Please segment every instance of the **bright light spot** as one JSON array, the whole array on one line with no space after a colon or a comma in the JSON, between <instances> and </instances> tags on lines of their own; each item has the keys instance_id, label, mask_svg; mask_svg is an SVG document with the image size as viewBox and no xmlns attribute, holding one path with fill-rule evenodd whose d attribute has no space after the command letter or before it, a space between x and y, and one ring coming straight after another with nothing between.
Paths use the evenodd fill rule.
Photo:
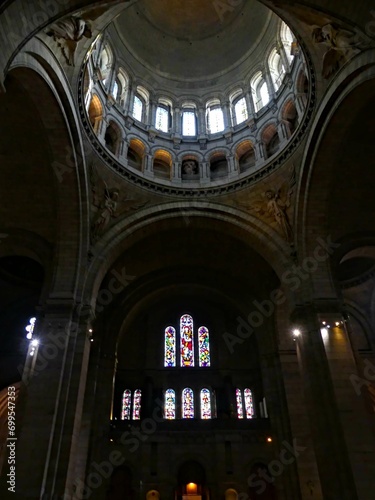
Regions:
<instances>
[{"instance_id":1,"label":"bright light spot","mask_svg":"<svg viewBox=\"0 0 375 500\"><path fill-rule=\"evenodd\" d=\"M272 437L267 437L267 442L270 443L272 442Z\"/></svg>"},{"instance_id":2,"label":"bright light spot","mask_svg":"<svg viewBox=\"0 0 375 500\"><path fill-rule=\"evenodd\" d=\"M323 340L324 340L328 338L328 330L327 328L323 328L321 329L321 333Z\"/></svg>"},{"instance_id":3,"label":"bright light spot","mask_svg":"<svg viewBox=\"0 0 375 500\"><path fill-rule=\"evenodd\" d=\"M90 341L93 342L94 341L91 337Z\"/></svg>"},{"instance_id":4,"label":"bright light spot","mask_svg":"<svg viewBox=\"0 0 375 500\"><path fill-rule=\"evenodd\" d=\"M31 345L35 347L36 346L40 343L39 342L37 339L33 339L35 340L32 340Z\"/></svg>"},{"instance_id":5,"label":"bright light spot","mask_svg":"<svg viewBox=\"0 0 375 500\"><path fill-rule=\"evenodd\" d=\"M326 325L326 322L324 321L321 323L324 325Z\"/></svg>"},{"instance_id":6,"label":"bright light spot","mask_svg":"<svg viewBox=\"0 0 375 500\"><path fill-rule=\"evenodd\" d=\"M30 340L32 338L32 334L30 331L28 334L27 332L26 338Z\"/></svg>"},{"instance_id":7,"label":"bright light spot","mask_svg":"<svg viewBox=\"0 0 375 500\"><path fill-rule=\"evenodd\" d=\"M299 336L301 334L300 330L296 329L294 330L293 331L293 335L295 336Z\"/></svg>"},{"instance_id":8,"label":"bright light spot","mask_svg":"<svg viewBox=\"0 0 375 500\"><path fill-rule=\"evenodd\" d=\"M94 331L91 329L88 330L90 334L91 333Z\"/></svg>"},{"instance_id":9,"label":"bright light spot","mask_svg":"<svg viewBox=\"0 0 375 500\"><path fill-rule=\"evenodd\" d=\"M341 324L339 322L335 322L335 325L338 326Z\"/></svg>"}]
</instances>

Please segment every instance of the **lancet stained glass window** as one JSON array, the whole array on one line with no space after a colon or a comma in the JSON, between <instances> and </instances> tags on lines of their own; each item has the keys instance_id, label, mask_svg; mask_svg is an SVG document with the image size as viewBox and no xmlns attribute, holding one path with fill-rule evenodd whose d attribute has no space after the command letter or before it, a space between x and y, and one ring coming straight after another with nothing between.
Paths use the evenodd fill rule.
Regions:
<instances>
[{"instance_id":1,"label":"lancet stained glass window","mask_svg":"<svg viewBox=\"0 0 375 500\"><path fill-rule=\"evenodd\" d=\"M165 329L165 340L164 363L164 367L176 367L176 330L170 326Z\"/></svg>"},{"instance_id":2,"label":"lancet stained glass window","mask_svg":"<svg viewBox=\"0 0 375 500\"><path fill-rule=\"evenodd\" d=\"M209 334L209 330L203 326L198 329L198 334L199 356L199 367L210 367L210 357Z\"/></svg>"},{"instance_id":3,"label":"lancet stained glass window","mask_svg":"<svg viewBox=\"0 0 375 500\"><path fill-rule=\"evenodd\" d=\"M142 390L138 389L134 391L133 400L133 407L132 416L133 420L140 420L141 402L141 391Z\"/></svg>"},{"instance_id":4,"label":"lancet stained glass window","mask_svg":"<svg viewBox=\"0 0 375 500\"><path fill-rule=\"evenodd\" d=\"M123 392L122 405L122 411L121 416L122 420L130 420L131 412L131 391L127 389Z\"/></svg>"},{"instance_id":5,"label":"lancet stained glass window","mask_svg":"<svg viewBox=\"0 0 375 500\"><path fill-rule=\"evenodd\" d=\"M236 396L237 412L237 416L239 419L243 419L244 418L243 409L243 404L241 390L237 388L236 391Z\"/></svg>"},{"instance_id":6,"label":"lancet stained glass window","mask_svg":"<svg viewBox=\"0 0 375 500\"><path fill-rule=\"evenodd\" d=\"M211 395L209 389L205 388L203 388L200 392L200 408L201 418L204 419L211 419Z\"/></svg>"},{"instance_id":7,"label":"lancet stained glass window","mask_svg":"<svg viewBox=\"0 0 375 500\"><path fill-rule=\"evenodd\" d=\"M182 392L182 418L187 419L194 418L194 394L192 389L190 388L185 388Z\"/></svg>"},{"instance_id":8,"label":"lancet stained glass window","mask_svg":"<svg viewBox=\"0 0 375 500\"><path fill-rule=\"evenodd\" d=\"M164 414L166 419L175 419L176 417L176 404L175 391L172 389L167 389L165 392Z\"/></svg>"},{"instance_id":9,"label":"lancet stained glass window","mask_svg":"<svg viewBox=\"0 0 375 500\"><path fill-rule=\"evenodd\" d=\"M244 398L246 417L248 419L253 418L254 414L253 399L251 390L249 388L245 388L247 389L244 389Z\"/></svg>"},{"instance_id":10,"label":"lancet stained glass window","mask_svg":"<svg viewBox=\"0 0 375 500\"><path fill-rule=\"evenodd\" d=\"M183 315L180 320L180 355L181 367L185 366L194 367L194 350L193 327L193 318L189 315Z\"/></svg>"}]
</instances>

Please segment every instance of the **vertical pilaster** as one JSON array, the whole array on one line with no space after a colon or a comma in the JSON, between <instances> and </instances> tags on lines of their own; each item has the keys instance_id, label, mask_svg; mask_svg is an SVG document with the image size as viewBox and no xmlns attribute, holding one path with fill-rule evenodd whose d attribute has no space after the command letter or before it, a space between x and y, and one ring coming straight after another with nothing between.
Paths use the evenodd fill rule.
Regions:
<instances>
[{"instance_id":1,"label":"vertical pilaster","mask_svg":"<svg viewBox=\"0 0 375 500\"><path fill-rule=\"evenodd\" d=\"M358 498L342 429L330 371L320 331L320 326L317 312L313 304L297 307L292 316L293 323L300 333L296 340L297 353L308 412L310 417L310 423L323 494L324 498L331 499L354 500Z\"/></svg>"}]
</instances>

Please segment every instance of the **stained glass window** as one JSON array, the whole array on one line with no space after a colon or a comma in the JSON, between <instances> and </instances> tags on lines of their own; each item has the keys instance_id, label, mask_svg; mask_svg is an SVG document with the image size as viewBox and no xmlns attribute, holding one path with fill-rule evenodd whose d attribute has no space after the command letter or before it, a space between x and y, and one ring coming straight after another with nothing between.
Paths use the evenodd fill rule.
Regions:
<instances>
[{"instance_id":1,"label":"stained glass window","mask_svg":"<svg viewBox=\"0 0 375 500\"><path fill-rule=\"evenodd\" d=\"M132 416L133 420L139 420L140 418L141 404L141 391L142 390L138 389L134 391L133 400L133 407Z\"/></svg>"},{"instance_id":2,"label":"stained glass window","mask_svg":"<svg viewBox=\"0 0 375 500\"><path fill-rule=\"evenodd\" d=\"M121 416L122 420L130 420L131 412L131 391L127 389L123 392L122 405L122 412Z\"/></svg>"},{"instance_id":3,"label":"stained glass window","mask_svg":"<svg viewBox=\"0 0 375 500\"><path fill-rule=\"evenodd\" d=\"M203 326L198 329L198 334L199 356L199 367L210 367L210 355L209 334L209 330Z\"/></svg>"},{"instance_id":4,"label":"stained glass window","mask_svg":"<svg viewBox=\"0 0 375 500\"><path fill-rule=\"evenodd\" d=\"M251 390L249 388L245 388L247 389L244 389L244 401L245 405L246 417L248 419L253 418L254 414L253 399Z\"/></svg>"},{"instance_id":5,"label":"stained glass window","mask_svg":"<svg viewBox=\"0 0 375 500\"><path fill-rule=\"evenodd\" d=\"M175 391L172 389L167 389L165 392L164 414L166 419L175 419L176 417L176 406Z\"/></svg>"},{"instance_id":6,"label":"stained glass window","mask_svg":"<svg viewBox=\"0 0 375 500\"><path fill-rule=\"evenodd\" d=\"M244 417L243 410L243 406L241 390L237 388L236 391L236 396L237 412L237 416L239 419L243 419Z\"/></svg>"},{"instance_id":7,"label":"stained glass window","mask_svg":"<svg viewBox=\"0 0 375 500\"><path fill-rule=\"evenodd\" d=\"M176 330L170 326L165 329L165 346L164 367L176 367Z\"/></svg>"},{"instance_id":8,"label":"stained glass window","mask_svg":"<svg viewBox=\"0 0 375 500\"><path fill-rule=\"evenodd\" d=\"M194 367L194 351L193 328L193 318L189 315L183 315L180 320L180 352L181 366L187 366Z\"/></svg>"},{"instance_id":9,"label":"stained glass window","mask_svg":"<svg viewBox=\"0 0 375 500\"><path fill-rule=\"evenodd\" d=\"M209 389L205 388L201 390L200 395L200 408L201 418L204 419L210 419L211 417L211 395Z\"/></svg>"},{"instance_id":10,"label":"stained glass window","mask_svg":"<svg viewBox=\"0 0 375 500\"><path fill-rule=\"evenodd\" d=\"M185 388L182 392L182 418L186 419L193 418L194 418L194 394L192 389L190 388Z\"/></svg>"}]
</instances>

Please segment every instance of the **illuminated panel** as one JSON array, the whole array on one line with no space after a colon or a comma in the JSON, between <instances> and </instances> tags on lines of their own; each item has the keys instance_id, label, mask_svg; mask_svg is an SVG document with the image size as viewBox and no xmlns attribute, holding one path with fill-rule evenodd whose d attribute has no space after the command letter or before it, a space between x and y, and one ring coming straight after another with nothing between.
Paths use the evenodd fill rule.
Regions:
<instances>
[{"instance_id":1,"label":"illuminated panel","mask_svg":"<svg viewBox=\"0 0 375 500\"><path fill-rule=\"evenodd\" d=\"M244 401L245 405L246 417L248 419L253 418L254 414L253 399L251 390L247 387L244 391Z\"/></svg>"},{"instance_id":2,"label":"illuminated panel","mask_svg":"<svg viewBox=\"0 0 375 500\"><path fill-rule=\"evenodd\" d=\"M243 419L244 418L243 409L242 397L241 390L237 388L236 391L236 396L237 412L237 416L239 419Z\"/></svg>"},{"instance_id":3,"label":"illuminated panel","mask_svg":"<svg viewBox=\"0 0 375 500\"><path fill-rule=\"evenodd\" d=\"M176 330L170 326L165 329L165 339L164 362L164 367L176 367Z\"/></svg>"},{"instance_id":4,"label":"illuminated panel","mask_svg":"<svg viewBox=\"0 0 375 500\"><path fill-rule=\"evenodd\" d=\"M193 318L189 315L183 315L180 320L180 359L181 367L194 367L194 352L193 329Z\"/></svg>"},{"instance_id":5,"label":"illuminated panel","mask_svg":"<svg viewBox=\"0 0 375 500\"><path fill-rule=\"evenodd\" d=\"M141 402L141 391L142 390L138 389L134 391L133 400L133 409L132 416L133 420L140 420Z\"/></svg>"},{"instance_id":6,"label":"illuminated panel","mask_svg":"<svg viewBox=\"0 0 375 500\"><path fill-rule=\"evenodd\" d=\"M195 418L194 417L194 397L193 390L190 388L185 388L182 392L182 418L187 419Z\"/></svg>"},{"instance_id":7,"label":"illuminated panel","mask_svg":"<svg viewBox=\"0 0 375 500\"><path fill-rule=\"evenodd\" d=\"M172 389L167 389L165 392L165 402L164 415L166 419L175 419L176 417L176 408L175 391Z\"/></svg>"},{"instance_id":8,"label":"illuminated panel","mask_svg":"<svg viewBox=\"0 0 375 500\"><path fill-rule=\"evenodd\" d=\"M201 418L204 419L210 419L211 417L211 396L210 391L206 388L205 388L201 390L200 395L200 408Z\"/></svg>"},{"instance_id":9,"label":"illuminated panel","mask_svg":"<svg viewBox=\"0 0 375 500\"><path fill-rule=\"evenodd\" d=\"M121 419L124 420L130 420L131 412L131 391L127 389L123 392L122 405L122 410Z\"/></svg>"},{"instance_id":10,"label":"illuminated panel","mask_svg":"<svg viewBox=\"0 0 375 500\"><path fill-rule=\"evenodd\" d=\"M199 355L199 367L210 367L210 355L209 334L209 330L203 326L199 328L198 333Z\"/></svg>"}]
</instances>

